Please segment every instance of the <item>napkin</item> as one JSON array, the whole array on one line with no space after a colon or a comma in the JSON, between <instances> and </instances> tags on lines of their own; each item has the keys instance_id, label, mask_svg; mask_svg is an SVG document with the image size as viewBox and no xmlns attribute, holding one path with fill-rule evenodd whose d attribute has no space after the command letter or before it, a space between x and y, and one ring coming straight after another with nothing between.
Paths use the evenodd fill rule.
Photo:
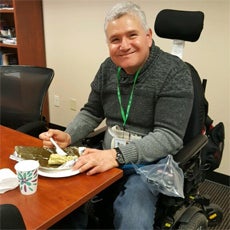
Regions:
<instances>
[{"instance_id":1,"label":"napkin","mask_svg":"<svg viewBox=\"0 0 230 230\"><path fill-rule=\"evenodd\" d=\"M18 185L19 184L18 179L16 174L8 168L2 168L4 169L0 169L0 194L5 193L5 192L16 188Z\"/></svg>"}]
</instances>

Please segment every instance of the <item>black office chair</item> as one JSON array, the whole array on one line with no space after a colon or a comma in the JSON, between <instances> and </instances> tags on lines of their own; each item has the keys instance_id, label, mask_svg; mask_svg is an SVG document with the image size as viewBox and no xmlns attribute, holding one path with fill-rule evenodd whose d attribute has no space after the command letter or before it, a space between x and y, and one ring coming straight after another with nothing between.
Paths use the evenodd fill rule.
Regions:
<instances>
[{"instance_id":1,"label":"black office chair","mask_svg":"<svg viewBox=\"0 0 230 230\"><path fill-rule=\"evenodd\" d=\"M54 72L52 69L44 67L27 66L17 65L9 65L7 66L0 66L0 85L1 89L0 102L0 106L1 114L0 112L1 125L9 127L36 137L42 132L48 130L46 129L47 123L46 118L42 115L42 111L45 98L49 87L52 81L54 76Z\"/></svg>"},{"instance_id":2,"label":"black office chair","mask_svg":"<svg viewBox=\"0 0 230 230\"><path fill-rule=\"evenodd\" d=\"M154 229L179 229L184 230L207 229L208 225L210 226L218 224L222 219L223 214L221 209L218 205L210 203L210 198L199 195L199 185L204 181L206 172L212 167L206 168L206 162L202 162L202 152L208 141L208 136L203 134L207 122L208 104L204 94L204 88L197 72L191 64L187 63L191 71L194 89L194 101L192 111L186 133L184 139L184 147L174 156L174 160L178 162L184 173L184 192L185 198L179 198L171 197L161 194L157 203ZM199 12L171 10L163 10L156 16L155 27L156 34L161 37L171 39L175 39L174 44L179 47L173 47L173 54L182 58L182 52L185 41L197 41L203 28L204 13ZM100 229L102 227L112 227L112 222L108 223L108 219L112 220L112 215L107 213L105 218L105 210L107 203L103 201L104 197L99 197L92 201L94 205L90 206L90 214L94 226ZM85 146L101 148L101 139L104 133L96 132L96 137L92 134L82 142ZM94 218L94 208L100 213Z\"/></svg>"},{"instance_id":3,"label":"black office chair","mask_svg":"<svg viewBox=\"0 0 230 230\"><path fill-rule=\"evenodd\" d=\"M26 227L22 216L18 208L15 206L11 204L1 204L0 207L0 229L4 230L9 229L14 230L12 229L22 230L26 229Z\"/></svg>"}]
</instances>

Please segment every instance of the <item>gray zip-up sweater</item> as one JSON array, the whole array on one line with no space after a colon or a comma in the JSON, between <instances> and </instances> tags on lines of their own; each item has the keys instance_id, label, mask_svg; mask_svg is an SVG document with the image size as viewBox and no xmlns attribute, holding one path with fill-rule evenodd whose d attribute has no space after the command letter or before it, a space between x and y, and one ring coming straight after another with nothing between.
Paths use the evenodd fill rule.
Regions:
<instances>
[{"instance_id":1,"label":"gray zip-up sweater","mask_svg":"<svg viewBox=\"0 0 230 230\"><path fill-rule=\"evenodd\" d=\"M130 112L125 129L143 136L140 140L136 140L125 146L119 146L122 152L126 163L146 163L154 161L169 154L174 154L183 146L183 139L192 108L193 98L193 89L190 71L185 63L177 57L163 51L158 47L153 44L151 48L149 57L141 70L136 83ZM72 143L84 137L90 132L94 130L101 122L105 117L107 126L111 127L115 125L122 127L123 123L117 95L117 66L108 57L101 65L91 85L91 92L89 96L88 101L69 125L65 131L71 135ZM122 102L125 112L133 84L134 75L128 75L121 69L120 78L120 87ZM104 143L105 148L110 148L111 136L106 132Z\"/></svg>"}]
</instances>

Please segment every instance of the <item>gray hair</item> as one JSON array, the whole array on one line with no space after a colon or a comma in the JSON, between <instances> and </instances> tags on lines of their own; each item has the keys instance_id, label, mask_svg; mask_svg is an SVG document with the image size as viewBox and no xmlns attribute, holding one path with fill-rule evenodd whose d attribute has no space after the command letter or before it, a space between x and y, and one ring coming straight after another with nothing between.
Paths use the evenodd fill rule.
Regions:
<instances>
[{"instance_id":1,"label":"gray hair","mask_svg":"<svg viewBox=\"0 0 230 230\"><path fill-rule=\"evenodd\" d=\"M130 14L135 16L139 18L142 25L146 32L149 28L149 27L147 24L145 13L143 12L139 6L131 2L123 2L116 4L107 14L105 18L104 27L105 34L107 29L108 23L121 17L127 14Z\"/></svg>"}]
</instances>

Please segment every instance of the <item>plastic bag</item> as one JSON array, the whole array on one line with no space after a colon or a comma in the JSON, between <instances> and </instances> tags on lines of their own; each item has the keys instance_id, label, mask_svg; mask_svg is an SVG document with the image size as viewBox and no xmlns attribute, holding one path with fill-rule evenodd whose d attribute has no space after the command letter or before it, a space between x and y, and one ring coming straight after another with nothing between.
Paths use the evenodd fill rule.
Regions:
<instances>
[{"instance_id":1,"label":"plastic bag","mask_svg":"<svg viewBox=\"0 0 230 230\"><path fill-rule=\"evenodd\" d=\"M135 165L134 166L135 169L138 174L140 174L144 182L146 182L151 191L156 191L156 190L168 196L179 197L180 197L184 198L184 194L183 190L184 184L184 175L182 170L174 160L172 156L168 154L168 156L162 159L155 164L154 164L143 166L139 168Z\"/></svg>"}]
</instances>

